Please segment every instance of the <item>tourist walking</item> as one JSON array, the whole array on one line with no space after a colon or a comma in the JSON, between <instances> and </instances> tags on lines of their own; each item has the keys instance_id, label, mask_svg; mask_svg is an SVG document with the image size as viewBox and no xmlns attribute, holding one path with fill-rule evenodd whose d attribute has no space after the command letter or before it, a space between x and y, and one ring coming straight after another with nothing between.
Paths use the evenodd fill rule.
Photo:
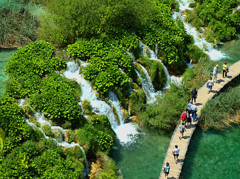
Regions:
<instances>
[{"instance_id":1,"label":"tourist walking","mask_svg":"<svg viewBox=\"0 0 240 179\"><path fill-rule=\"evenodd\" d=\"M217 82L217 78L218 70L218 64L214 67L213 72L213 81L216 82Z\"/></svg>"},{"instance_id":2,"label":"tourist walking","mask_svg":"<svg viewBox=\"0 0 240 179\"><path fill-rule=\"evenodd\" d=\"M229 70L228 66L226 65L227 63L226 61L223 65L223 78L227 77L227 74Z\"/></svg>"},{"instance_id":3,"label":"tourist walking","mask_svg":"<svg viewBox=\"0 0 240 179\"><path fill-rule=\"evenodd\" d=\"M192 120L191 117L191 111L189 110L187 110L187 117L186 122L186 126L189 125L191 125Z\"/></svg>"},{"instance_id":4,"label":"tourist walking","mask_svg":"<svg viewBox=\"0 0 240 179\"><path fill-rule=\"evenodd\" d=\"M181 123L185 123L187 118L187 110L189 109L187 109L184 111L183 112L181 115Z\"/></svg>"},{"instance_id":5,"label":"tourist walking","mask_svg":"<svg viewBox=\"0 0 240 179\"><path fill-rule=\"evenodd\" d=\"M170 166L168 162L166 162L166 166L164 167L163 171L165 174L165 178L168 178L168 175L170 171Z\"/></svg>"},{"instance_id":6,"label":"tourist walking","mask_svg":"<svg viewBox=\"0 0 240 179\"><path fill-rule=\"evenodd\" d=\"M213 79L212 78L211 76L210 78L207 82L207 88L209 89L208 93L210 93L212 91L212 87L214 83Z\"/></svg>"},{"instance_id":7,"label":"tourist walking","mask_svg":"<svg viewBox=\"0 0 240 179\"><path fill-rule=\"evenodd\" d=\"M192 104L191 107L191 112L193 120L194 122L196 118L197 117L197 113L198 109L196 105L194 104Z\"/></svg>"},{"instance_id":8,"label":"tourist walking","mask_svg":"<svg viewBox=\"0 0 240 179\"><path fill-rule=\"evenodd\" d=\"M180 127L180 134L181 134L179 138L181 140L183 137L184 139L184 133L186 130L185 125L184 127L184 123L182 123L182 125Z\"/></svg>"},{"instance_id":9,"label":"tourist walking","mask_svg":"<svg viewBox=\"0 0 240 179\"><path fill-rule=\"evenodd\" d=\"M197 93L197 91L195 87L191 92L191 100L196 103Z\"/></svg>"},{"instance_id":10,"label":"tourist walking","mask_svg":"<svg viewBox=\"0 0 240 179\"><path fill-rule=\"evenodd\" d=\"M191 110L191 108L193 104L193 101L191 99L188 104L188 108L187 108L190 112Z\"/></svg>"},{"instance_id":11,"label":"tourist walking","mask_svg":"<svg viewBox=\"0 0 240 179\"><path fill-rule=\"evenodd\" d=\"M178 145L175 145L175 147L173 151L172 152L172 153L174 157L175 162L177 165L179 154L180 148L179 150Z\"/></svg>"}]
</instances>

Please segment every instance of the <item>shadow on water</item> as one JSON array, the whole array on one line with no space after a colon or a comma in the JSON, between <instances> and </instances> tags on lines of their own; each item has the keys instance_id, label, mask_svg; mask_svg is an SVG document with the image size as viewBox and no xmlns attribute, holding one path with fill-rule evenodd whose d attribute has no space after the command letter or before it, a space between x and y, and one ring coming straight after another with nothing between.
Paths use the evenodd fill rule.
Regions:
<instances>
[{"instance_id":1,"label":"shadow on water","mask_svg":"<svg viewBox=\"0 0 240 179\"><path fill-rule=\"evenodd\" d=\"M203 136L202 134L203 132L199 126L198 125L191 139L191 141L189 145L187 153L185 157L184 163L182 168L181 177L183 179L183 175L182 175L184 172L184 179L189 179L191 177L191 173L193 165L193 160L196 155L196 148L197 148L199 143Z\"/></svg>"}]
</instances>

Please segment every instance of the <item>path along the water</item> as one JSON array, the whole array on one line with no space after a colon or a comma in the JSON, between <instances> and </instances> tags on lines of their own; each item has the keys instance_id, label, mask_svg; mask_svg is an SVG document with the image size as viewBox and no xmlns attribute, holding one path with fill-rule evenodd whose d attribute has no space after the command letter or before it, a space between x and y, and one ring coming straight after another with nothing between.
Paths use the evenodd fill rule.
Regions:
<instances>
[{"instance_id":1,"label":"path along the water","mask_svg":"<svg viewBox=\"0 0 240 179\"><path fill-rule=\"evenodd\" d=\"M193 122L191 126L186 128L188 129L184 132L185 139L179 139L180 135L180 130L178 125L175 130L176 131L174 131L169 145L163 165L161 170L159 179L163 179L165 178L165 174L163 173L163 169L165 166L166 162L169 162L170 166L170 172L168 176L169 179L176 179L180 178L180 176L185 157L187 152L190 141L193 133L196 128L198 121L194 122ZM200 116L201 112L201 110L207 102L209 100L213 98L222 88L236 77L240 75L240 61L239 61L229 67L229 70L228 77L224 78L222 78L222 74L220 72L217 77L218 81L218 83L214 83L214 85L211 93L208 94L208 90L206 86L206 84L204 84L204 86L198 90L198 96L196 106L197 104L198 110L197 115ZM176 144L180 148L180 152L177 165L175 162L174 159L172 152L174 149ZM219 65L219 69L223 68L221 67L223 66Z\"/></svg>"}]
</instances>

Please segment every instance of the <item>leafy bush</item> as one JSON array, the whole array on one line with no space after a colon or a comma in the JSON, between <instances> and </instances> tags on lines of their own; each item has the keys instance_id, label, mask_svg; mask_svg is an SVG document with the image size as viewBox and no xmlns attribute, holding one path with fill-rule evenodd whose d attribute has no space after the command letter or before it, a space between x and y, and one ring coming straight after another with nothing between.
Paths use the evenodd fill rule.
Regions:
<instances>
[{"instance_id":1,"label":"leafy bush","mask_svg":"<svg viewBox=\"0 0 240 179\"><path fill-rule=\"evenodd\" d=\"M194 8L192 12L188 10L187 13L188 13L187 18L189 22L193 25L197 27L206 27L205 29L206 37L207 40L213 43L220 43L221 41L225 41L230 40L236 36L237 29L238 30L239 30L240 20L240 14L237 10L234 14L232 9L237 7L240 1L236 0L224 0L220 1L214 0L207 1L209 0L196 0L196 4L194 4Z\"/></svg>"},{"instance_id":2,"label":"leafy bush","mask_svg":"<svg viewBox=\"0 0 240 179\"><path fill-rule=\"evenodd\" d=\"M95 115L91 116L89 124L85 124L83 129L81 129L77 130L76 135L76 140L80 142L80 144L87 147L87 150L89 150L95 153L95 152L100 151L107 152L107 153L111 150L115 136L115 134L112 129L108 119L107 116L103 115Z\"/></svg>"},{"instance_id":3,"label":"leafy bush","mask_svg":"<svg viewBox=\"0 0 240 179\"><path fill-rule=\"evenodd\" d=\"M65 123L66 121L70 121L72 125L71 127L75 128L80 125L84 124L84 120L81 114L81 108L78 104L73 95L73 91L71 87L67 84L66 80L57 74L53 73L48 78L43 80L42 84L42 88L40 90L40 95L39 93L35 93L30 96L29 101L32 106L36 109L43 112L45 116L49 119L57 123L55 124L61 125Z\"/></svg>"},{"instance_id":4,"label":"leafy bush","mask_svg":"<svg viewBox=\"0 0 240 179\"><path fill-rule=\"evenodd\" d=\"M92 110L91 109L91 104L88 100L84 100L82 103L83 113L86 115L90 115Z\"/></svg>"},{"instance_id":5,"label":"leafy bush","mask_svg":"<svg viewBox=\"0 0 240 179\"><path fill-rule=\"evenodd\" d=\"M188 90L187 90L185 85L182 85L184 84L178 86L174 84L171 84L170 90L166 92L166 94L159 96L157 100L152 104L147 105L146 110L142 111L140 115L140 119L144 124L157 128L161 128L167 130L173 130L178 122L182 112L184 110L189 99L189 95Z\"/></svg>"},{"instance_id":6,"label":"leafy bush","mask_svg":"<svg viewBox=\"0 0 240 179\"><path fill-rule=\"evenodd\" d=\"M123 47L137 55L139 50L137 43L138 39L143 39L143 41L151 47L155 47L156 42L160 51L159 55L160 55L164 58L163 62L169 65L173 69L181 69L180 67L184 66L183 58L183 54L188 51L187 44L192 43L188 41L189 36L185 32L183 24L180 20L176 21L172 19L172 8L178 10L179 8L179 4L173 1L147 0L140 1L136 0L128 1L129 0L115 1L111 0L107 2L105 1L92 1L90 2L86 0L72 2L69 0L64 1L58 0L55 0L46 2L46 17L44 17L40 31L40 35L42 38L55 43L60 46L73 43L78 39L84 38L89 39L93 38L104 39L120 46L120 48ZM78 56L70 54L71 56L89 59L91 55L99 54L102 56L104 52L97 50L103 47L101 43L97 44L91 49L87 40L79 40L83 42L71 48L72 52L78 46L81 50L75 53ZM121 45L127 43L128 45ZM134 31L135 35L132 34Z\"/></svg>"}]
</instances>

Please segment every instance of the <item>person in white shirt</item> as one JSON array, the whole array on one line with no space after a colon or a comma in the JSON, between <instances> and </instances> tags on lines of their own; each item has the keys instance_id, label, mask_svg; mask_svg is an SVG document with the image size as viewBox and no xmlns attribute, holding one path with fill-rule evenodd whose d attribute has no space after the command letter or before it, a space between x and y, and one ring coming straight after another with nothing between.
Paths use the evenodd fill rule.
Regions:
<instances>
[{"instance_id":1,"label":"person in white shirt","mask_svg":"<svg viewBox=\"0 0 240 179\"><path fill-rule=\"evenodd\" d=\"M212 87L214 84L214 80L213 82L212 77L210 77L210 78L207 82L207 88L209 89L208 93L210 93L212 91Z\"/></svg>"},{"instance_id":2,"label":"person in white shirt","mask_svg":"<svg viewBox=\"0 0 240 179\"><path fill-rule=\"evenodd\" d=\"M179 150L178 145L175 145L175 147L173 151L172 152L174 156L174 159L177 165L178 159L180 148Z\"/></svg>"}]
</instances>

